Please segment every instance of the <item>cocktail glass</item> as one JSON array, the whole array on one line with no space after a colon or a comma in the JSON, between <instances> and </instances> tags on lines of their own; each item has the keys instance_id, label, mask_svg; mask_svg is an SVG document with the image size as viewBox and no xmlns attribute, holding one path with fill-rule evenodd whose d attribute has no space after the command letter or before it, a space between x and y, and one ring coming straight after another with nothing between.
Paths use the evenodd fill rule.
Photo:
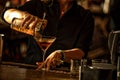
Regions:
<instances>
[{"instance_id":1,"label":"cocktail glass","mask_svg":"<svg viewBox=\"0 0 120 80\"><path fill-rule=\"evenodd\" d=\"M46 52L48 49L56 39L56 37L52 36L41 36L40 38L36 38L36 40L41 49L42 49L43 53L43 61L44 63L45 59ZM45 67L44 64L42 70L45 70Z\"/></svg>"}]
</instances>

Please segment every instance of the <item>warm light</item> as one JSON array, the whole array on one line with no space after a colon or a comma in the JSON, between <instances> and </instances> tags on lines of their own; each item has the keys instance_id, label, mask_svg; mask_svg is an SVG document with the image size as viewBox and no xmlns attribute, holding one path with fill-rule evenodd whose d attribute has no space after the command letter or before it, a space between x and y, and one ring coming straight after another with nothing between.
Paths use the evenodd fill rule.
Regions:
<instances>
[{"instance_id":1,"label":"warm light","mask_svg":"<svg viewBox=\"0 0 120 80\"><path fill-rule=\"evenodd\" d=\"M110 0L105 0L103 7L103 11L104 13L108 13L109 11Z\"/></svg>"},{"instance_id":2,"label":"warm light","mask_svg":"<svg viewBox=\"0 0 120 80\"><path fill-rule=\"evenodd\" d=\"M24 13L20 11L15 9L10 9L6 10L3 16L4 20L10 24L11 23L12 23L13 18L23 18L23 17L22 13Z\"/></svg>"}]
</instances>

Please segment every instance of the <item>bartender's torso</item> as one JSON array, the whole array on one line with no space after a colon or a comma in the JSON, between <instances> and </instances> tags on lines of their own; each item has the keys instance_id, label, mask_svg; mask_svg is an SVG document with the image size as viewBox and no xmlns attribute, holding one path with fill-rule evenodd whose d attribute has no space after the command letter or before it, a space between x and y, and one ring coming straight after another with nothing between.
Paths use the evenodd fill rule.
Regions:
<instances>
[{"instance_id":1,"label":"bartender's torso","mask_svg":"<svg viewBox=\"0 0 120 80\"><path fill-rule=\"evenodd\" d=\"M75 48L79 48L83 49L83 51L87 52L88 48L89 48L89 44L91 40L90 39L92 38L85 38L90 40L83 40L85 39L84 36L86 33L84 32L87 31L87 29L87 28L86 29L85 31L85 27L84 29L85 26L86 28L87 26L85 22L87 17L89 13L81 7L75 4L78 4L76 3L74 4L71 9L68 10L62 17L61 19L60 16L60 12L59 7L57 3L51 6L52 7L47 7L42 4L39 0L34 0L38 2L35 3L34 1L30 3L30 2L25 4L23 9L21 6L21 9L27 11L32 14L41 18L43 17L43 13L46 12L46 17L44 18L48 20L48 22L43 34L46 35L52 36L56 36L57 39L56 40L51 46L48 50L47 52L47 56L52 52L55 50L62 49L62 50ZM92 36L92 31L91 29L89 36ZM93 29L93 27L90 28Z\"/></svg>"}]
</instances>

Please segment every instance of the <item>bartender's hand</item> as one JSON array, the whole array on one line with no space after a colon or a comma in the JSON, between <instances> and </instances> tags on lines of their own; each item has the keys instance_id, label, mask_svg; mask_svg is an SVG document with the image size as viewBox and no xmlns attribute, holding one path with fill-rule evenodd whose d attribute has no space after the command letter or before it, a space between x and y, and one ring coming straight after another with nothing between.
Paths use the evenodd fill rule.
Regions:
<instances>
[{"instance_id":1,"label":"bartender's hand","mask_svg":"<svg viewBox=\"0 0 120 80\"><path fill-rule=\"evenodd\" d=\"M58 50L57 50L53 52L46 58L46 60L42 63L37 62L38 67L37 70L39 70L44 66L46 69L47 70L51 69L49 68L54 68L59 65L62 64L63 61L61 60L62 56L61 52Z\"/></svg>"},{"instance_id":2,"label":"bartender's hand","mask_svg":"<svg viewBox=\"0 0 120 80\"><path fill-rule=\"evenodd\" d=\"M26 12L23 13L25 14L22 19L21 17L21 21L22 20L20 25L18 26L21 26L17 29L14 30L16 30L24 33L29 34L34 36L35 34L35 30L40 31L41 29L44 30L44 28L45 28L47 24L47 20L45 19L38 18L38 17L30 14Z\"/></svg>"},{"instance_id":3,"label":"bartender's hand","mask_svg":"<svg viewBox=\"0 0 120 80\"><path fill-rule=\"evenodd\" d=\"M29 26L29 28L34 28L37 24L37 23L41 21L42 20L37 17L30 14L26 12L25 11L26 16L25 14L22 25L25 29L26 28Z\"/></svg>"},{"instance_id":4,"label":"bartender's hand","mask_svg":"<svg viewBox=\"0 0 120 80\"><path fill-rule=\"evenodd\" d=\"M32 35L34 35L35 28L38 24L39 26L39 24L42 20L43 19L39 19L39 18L28 13L26 13L26 15L23 20L22 26L23 32L25 30L26 33Z\"/></svg>"},{"instance_id":5,"label":"bartender's hand","mask_svg":"<svg viewBox=\"0 0 120 80\"><path fill-rule=\"evenodd\" d=\"M62 59L63 60L66 62L70 63L70 60L73 59L82 59L82 58L85 54L82 50L78 48L73 48L75 49L63 50L65 51L59 50L57 50L50 54L42 64L38 64L38 66L37 70L39 70L44 66L48 71L50 68L54 68L58 65L62 64L63 63Z\"/></svg>"}]
</instances>

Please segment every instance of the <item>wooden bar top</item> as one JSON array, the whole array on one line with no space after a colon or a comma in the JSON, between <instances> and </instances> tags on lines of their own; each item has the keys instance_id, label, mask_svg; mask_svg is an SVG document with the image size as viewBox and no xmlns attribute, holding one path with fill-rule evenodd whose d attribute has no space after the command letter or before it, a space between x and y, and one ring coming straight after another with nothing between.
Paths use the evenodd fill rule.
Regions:
<instances>
[{"instance_id":1,"label":"wooden bar top","mask_svg":"<svg viewBox=\"0 0 120 80\"><path fill-rule=\"evenodd\" d=\"M69 72L59 71L52 70L48 71L42 71L44 70L38 71L34 69L36 68L32 68L28 67L30 68L26 67L28 68L21 66L16 65L4 64L0 64L0 80L80 80L77 78L78 79L72 78L70 77L70 73ZM27 66L29 66L28 64Z\"/></svg>"}]
</instances>

